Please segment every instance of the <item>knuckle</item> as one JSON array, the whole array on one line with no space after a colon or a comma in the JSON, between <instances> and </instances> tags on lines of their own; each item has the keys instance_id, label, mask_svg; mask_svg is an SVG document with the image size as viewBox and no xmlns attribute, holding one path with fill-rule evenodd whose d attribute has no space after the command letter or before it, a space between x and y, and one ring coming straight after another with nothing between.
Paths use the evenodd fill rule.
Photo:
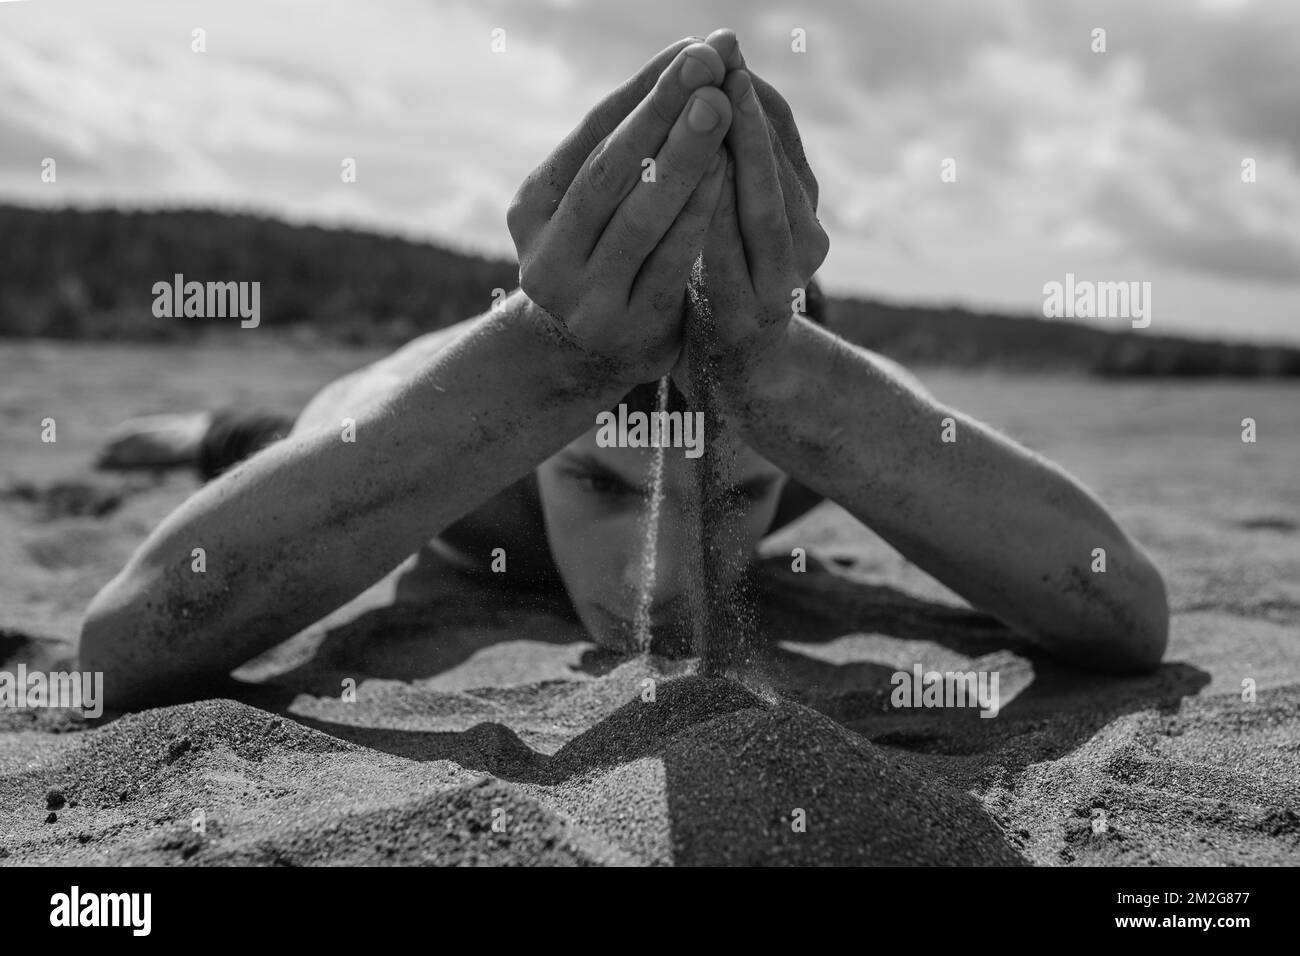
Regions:
<instances>
[{"instance_id":1,"label":"knuckle","mask_svg":"<svg viewBox=\"0 0 1300 956\"><path fill-rule=\"evenodd\" d=\"M506 222L508 230L513 240L518 244L526 231L525 225L529 212L524 195L525 186L520 189L512 199L506 211Z\"/></svg>"},{"instance_id":2,"label":"knuckle","mask_svg":"<svg viewBox=\"0 0 1300 956\"><path fill-rule=\"evenodd\" d=\"M539 276L535 257L521 263L519 273L519 284L522 291L532 299L540 303L539 296L543 291L539 286Z\"/></svg>"},{"instance_id":3,"label":"knuckle","mask_svg":"<svg viewBox=\"0 0 1300 956\"><path fill-rule=\"evenodd\" d=\"M597 157L588 164L587 171L587 184L590 189L602 193L610 191L612 184L612 172L608 161L601 157Z\"/></svg>"},{"instance_id":4,"label":"knuckle","mask_svg":"<svg viewBox=\"0 0 1300 956\"><path fill-rule=\"evenodd\" d=\"M829 240L823 231L819 228L814 230L810 235L802 237L796 248L796 257L800 275L809 278L814 275L824 262L829 251Z\"/></svg>"},{"instance_id":5,"label":"knuckle","mask_svg":"<svg viewBox=\"0 0 1300 956\"><path fill-rule=\"evenodd\" d=\"M583 125L580 140L580 146L590 152L599 146L611 130L615 128L622 119L611 105L603 102L594 107L588 115Z\"/></svg>"},{"instance_id":6,"label":"knuckle","mask_svg":"<svg viewBox=\"0 0 1300 956\"><path fill-rule=\"evenodd\" d=\"M830 240L828 235L822 227L819 225L815 228L814 237L817 265L819 266L823 263L829 252L830 248Z\"/></svg>"},{"instance_id":7,"label":"knuckle","mask_svg":"<svg viewBox=\"0 0 1300 956\"><path fill-rule=\"evenodd\" d=\"M616 157L607 140L590 159L587 170L588 181L592 189L602 193L612 193L620 191L626 170L621 169Z\"/></svg>"},{"instance_id":8,"label":"knuckle","mask_svg":"<svg viewBox=\"0 0 1300 956\"><path fill-rule=\"evenodd\" d=\"M641 249L652 245L655 237L649 225L643 217L623 215L620 219L616 234L623 249Z\"/></svg>"},{"instance_id":9,"label":"knuckle","mask_svg":"<svg viewBox=\"0 0 1300 956\"><path fill-rule=\"evenodd\" d=\"M558 305L557 290L563 288L563 283L557 280L557 270L553 264L546 261L540 255L533 255L524 260L520 265L519 282L521 290L538 305L549 308L554 308Z\"/></svg>"}]
</instances>

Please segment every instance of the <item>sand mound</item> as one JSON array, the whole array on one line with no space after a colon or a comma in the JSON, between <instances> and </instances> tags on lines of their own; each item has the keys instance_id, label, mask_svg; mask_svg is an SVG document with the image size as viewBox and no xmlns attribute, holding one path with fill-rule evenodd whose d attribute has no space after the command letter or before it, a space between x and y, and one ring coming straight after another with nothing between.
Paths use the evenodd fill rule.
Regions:
<instances>
[{"instance_id":1,"label":"sand mound","mask_svg":"<svg viewBox=\"0 0 1300 956\"><path fill-rule=\"evenodd\" d=\"M622 845L646 851L638 819L609 809L624 806L639 793L661 791L666 802L662 816L670 834L669 855L653 854L648 861L684 864L960 864L1020 862L996 826L973 798L923 779L896 759L825 717L794 702L769 705L732 682L689 677L663 683L654 703L634 702L556 753L542 776L556 783L555 801L582 822Z\"/></svg>"},{"instance_id":2,"label":"sand mound","mask_svg":"<svg viewBox=\"0 0 1300 956\"><path fill-rule=\"evenodd\" d=\"M291 825L249 829L212 847L192 834L186 838L192 854L203 853L192 862L214 865L535 865L553 866L626 864L631 861L502 781L484 779L437 793L420 796L389 806L368 806L334 815L323 824L315 814L305 813ZM140 859L149 862L152 848L145 848Z\"/></svg>"},{"instance_id":3,"label":"sand mound","mask_svg":"<svg viewBox=\"0 0 1300 956\"><path fill-rule=\"evenodd\" d=\"M6 711L0 731L0 860L11 863L162 864L925 864L1300 863L1300 681L1294 680L1294 631L1265 620L1238 623L1234 632L1251 652L1259 699L1246 701L1215 615L1183 615L1168 663L1151 676L1120 679L1080 673L998 640L988 621L938 606L928 618L920 601L842 599L823 578L811 592L855 632L832 632L806 597L792 603L807 643L778 642L768 662L742 683L694 676L694 662L641 658L615 664L562 640L519 640L509 615L489 621L458 650L451 671L408 682L368 675L363 663L327 657L323 668L269 668L235 700L208 700L89 723L62 712ZM1002 708L995 720L961 708L900 710L889 705L890 673L917 660L937 668L997 670L1002 676ZM8 631L1 644L20 660L57 659L60 645ZM392 656L379 630L370 644L386 675ZM340 675L355 676L356 698L338 693ZM552 678L493 683L530 670ZM392 640L410 642L409 627Z\"/></svg>"},{"instance_id":4,"label":"sand mound","mask_svg":"<svg viewBox=\"0 0 1300 956\"><path fill-rule=\"evenodd\" d=\"M0 710L0 862L92 864L883 864L1196 865L1300 863L1300 672L1296 665L1297 618L1288 578L1233 580L1231 605L1220 594L1229 584L1174 568L1176 614L1167 662L1152 675L1124 678L1082 673L1051 661L986 617L888 586L853 562L811 563L803 575L776 559L763 592L767 650L744 684L695 677L693 661L613 660L545 606L515 606L459 577L424 582L409 594L375 591L361 605L242 669L225 697L91 722L63 711ZM891 674L920 663L928 669L997 672L1003 697L996 720L970 709L898 709L891 705ZM129 518L130 503L114 516L40 521L28 536L39 571L68 580L65 602L78 603L75 531ZM0 668L67 669L71 646L34 615L0 626Z\"/></svg>"},{"instance_id":5,"label":"sand mound","mask_svg":"<svg viewBox=\"0 0 1300 956\"><path fill-rule=\"evenodd\" d=\"M635 697L551 755L531 749L500 724L479 724L462 732L426 732L437 741L457 740L450 754L394 757L232 700L208 701L129 715L106 726L57 738L31 733L4 736L0 802L13 809L0 818L0 840L11 860L25 862L244 864L385 863L525 864L712 863L1015 863L1019 859L973 797L924 781L899 761L825 717L796 703L769 704L734 682L687 677L659 682L653 703ZM365 689L373 707L410 689L387 683ZM615 676L607 688L626 689L626 676ZM492 767L493 778L466 767Z\"/></svg>"}]
</instances>

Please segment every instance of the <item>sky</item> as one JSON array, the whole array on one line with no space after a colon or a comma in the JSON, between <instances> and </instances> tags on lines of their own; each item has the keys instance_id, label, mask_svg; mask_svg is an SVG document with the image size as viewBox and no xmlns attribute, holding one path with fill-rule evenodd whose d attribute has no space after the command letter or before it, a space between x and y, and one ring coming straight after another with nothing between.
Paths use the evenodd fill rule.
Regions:
<instances>
[{"instance_id":1,"label":"sky","mask_svg":"<svg viewBox=\"0 0 1300 956\"><path fill-rule=\"evenodd\" d=\"M263 212L300 222L352 225L512 258L504 210L523 179L603 95L677 37L735 28L750 67L780 90L794 111L821 193L819 213L832 245L819 277L829 293L1042 315L1045 283L1066 279L1150 282L1151 333L1300 342L1300 4L1292 0L727 0L218 0L0 0L0 199L31 205L205 206ZM343 158L356 160L356 183L341 181ZM56 160L57 181L42 182L42 161ZM956 182L942 182L943 160L954 159ZM193 51L193 30L205 30L205 53ZM1253 159L1255 182L1243 182L1242 163ZM1105 52L1094 52L1096 29L1105 29ZM1120 329L1127 319L1091 320Z\"/></svg>"}]
</instances>

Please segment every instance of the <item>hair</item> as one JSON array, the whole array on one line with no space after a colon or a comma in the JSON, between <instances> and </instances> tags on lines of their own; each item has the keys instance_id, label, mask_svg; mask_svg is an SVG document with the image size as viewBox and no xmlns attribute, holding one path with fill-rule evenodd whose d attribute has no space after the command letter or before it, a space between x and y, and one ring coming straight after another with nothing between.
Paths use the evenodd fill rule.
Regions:
<instances>
[{"instance_id":1,"label":"hair","mask_svg":"<svg viewBox=\"0 0 1300 956\"><path fill-rule=\"evenodd\" d=\"M641 411L647 413L658 410L658 380L637 385L621 399L620 404L626 404L629 412ZM804 315L811 321L821 326L825 327L825 298L816 280L812 279L808 283L805 290L806 309ZM667 412L684 412L688 410L686 399L675 383L670 381Z\"/></svg>"}]
</instances>

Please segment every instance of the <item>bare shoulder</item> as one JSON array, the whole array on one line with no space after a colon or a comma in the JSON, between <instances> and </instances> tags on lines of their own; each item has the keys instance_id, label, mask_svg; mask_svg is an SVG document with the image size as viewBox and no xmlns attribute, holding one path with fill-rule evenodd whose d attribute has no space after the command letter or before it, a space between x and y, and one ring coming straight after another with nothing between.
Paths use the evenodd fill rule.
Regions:
<instances>
[{"instance_id":1,"label":"bare shoulder","mask_svg":"<svg viewBox=\"0 0 1300 956\"><path fill-rule=\"evenodd\" d=\"M334 428L342 417L355 417L356 411L383 397L390 389L406 379L432 357L446 348L470 328L477 319L467 319L454 325L419 336L383 358L334 380L320 390L306 405L294 424L293 433L302 433L327 424Z\"/></svg>"}]
</instances>

